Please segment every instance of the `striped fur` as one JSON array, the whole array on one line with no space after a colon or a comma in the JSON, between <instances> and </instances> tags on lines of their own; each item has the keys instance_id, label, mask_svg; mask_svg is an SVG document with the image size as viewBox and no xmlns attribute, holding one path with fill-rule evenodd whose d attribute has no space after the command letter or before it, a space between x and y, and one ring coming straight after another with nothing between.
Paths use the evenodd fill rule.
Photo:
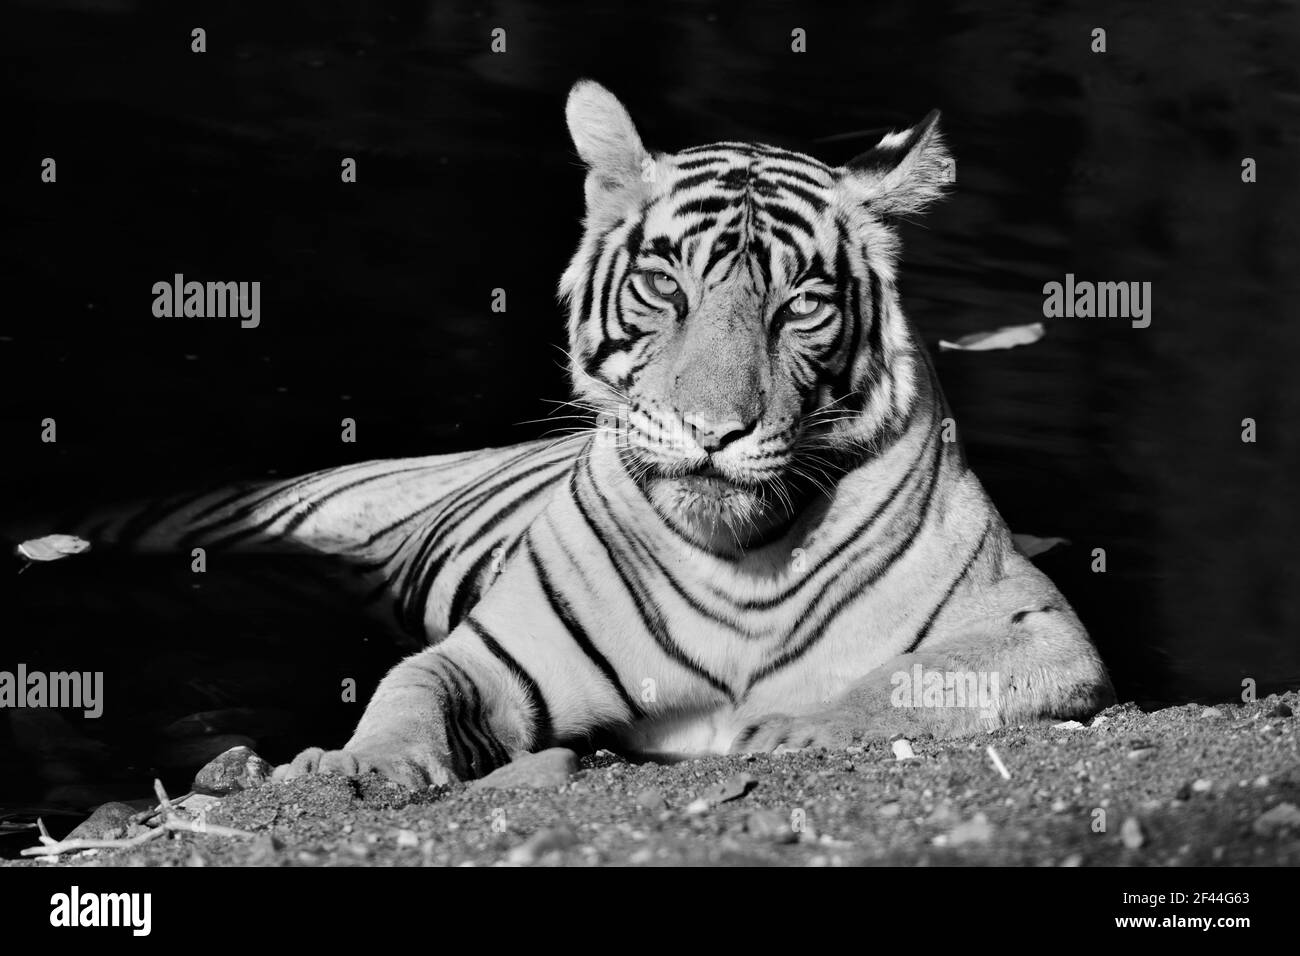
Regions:
<instances>
[{"instance_id":1,"label":"striped fur","mask_svg":"<svg viewBox=\"0 0 1300 956\"><path fill-rule=\"evenodd\" d=\"M903 314L896 290L896 219L918 213L942 191L946 158L935 114L842 168L759 143L719 143L670 154L647 152L621 103L595 83L582 82L571 93L567 120L587 169L585 237L562 279L576 407L597 422L563 439L467 454L349 466L282 483L172 504L103 530L104 536L149 547L294 548L337 555L368 580L375 606L431 643L385 677L353 737L341 751L307 750L279 773L375 770L412 784L478 777L517 754L601 734L632 750L689 753L846 743L895 731L957 733L1031 717L1081 717L1111 700L1110 682L1083 628L1056 588L1013 548L1006 526L940 424L947 412L927 354ZM997 676L1000 692L994 708L899 705L897 675L915 669Z\"/></svg>"}]
</instances>

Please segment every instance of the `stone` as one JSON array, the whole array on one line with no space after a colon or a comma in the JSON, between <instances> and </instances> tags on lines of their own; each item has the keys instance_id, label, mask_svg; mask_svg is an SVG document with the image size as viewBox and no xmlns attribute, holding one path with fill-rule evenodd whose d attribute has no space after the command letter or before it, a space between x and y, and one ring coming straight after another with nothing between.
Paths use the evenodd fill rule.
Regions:
<instances>
[{"instance_id":1,"label":"stone","mask_svg":"<svg viewBox=\"0 0 1300 956\"><path fill-rule=\"evenodd\" d=\"M706 800L710 805L714 805L741 798L757 784L757 780L749 774L742 773L731 776L711 786L701 795L701 799Z\"/></svg>"},{"instance_id":2,"label":"stone","mask_svg":"<svg viewBox=\"0 0 1300 956\"><path fill-rule=\"evenodd\" d=\"M254 866L274 866L280 863L279 855L282 847L279 841L270 833L262 833L254 838L248 862Z\"/></svg>"},{"instance_id":3,"label":"stone","mask_svg":"<svg viewBox=\"0 0 1300 956\"><path fill-rule=\"evenodd\" d=\"M661 792L655 789L646 789L639 792L635 798L637 805L644 809L654 812L660 811L667 808L667 801Z\"/></svg>"},{"instance_id":4,"label":"stone","mask_svg":"<svg viewBox=\"0 0 1300 956\"><path fill-rule=\"evenodd\" d=\"M578 758L575 752L566 748L550 748L545 750L522 756L476 781L470 786L474 789L551 788L563 787L578 769Z\"/></svg>"},{"instance_id":5,"label":"stone","mask_svg":"<svg viewBox=\"0 0 1300 956\"><path fill-rule=\"evenodd\" d=\"M195 777L191 788L197 793L215 796L226 796L240 791L256 789L270 780L274 768L247 746L240 745L227 750L202 767Z\"/></svg>"},{"instance_id":6,"label":"stone","mask_svg":"<svg viewBox=\"0 0 1300 956\"><path fill-rule=\"evenodd\" d=\"M1273 837L1285 830L1300 830L1300 809L1290 802L1282 802L1259 816L1252 825L1253 831L1258 835L1264 837Z\"/></svg>"},{"instance_id":7,"label":"stone","mask_svg":"<svg viewBox=\"0 0 1300 956\"><path fill-rule=\"evenodd\" d=\"M1130 850L1140 849L1146 843L1146 838L1138 819L1129 816L1122 821L1120 834L1123 845Z\"/></svg>"},{"instance_id":8,"label":"stone","mask_svg":"<svg viewBox=\"0 0 1300 956\"><path fill-rule=\"evenodd\" d=\"M548 853L561 851L577 844L577 836L566 826L558 826L540 830L533 834L528 840L512 849L507 856L507 862L517 865L529 865Z\"/></svg>"},{"instance_id":9,"label":"stone","mask_svg":"<svg viewBox=\"0 0 1300 956\"><path fill-rule=\"evenodd\" d=\"M130 825L130 819L137 811L128 804L120 802L111 802L100 805L92 812L91 816L71 831L65 839L108 840L122 838Z\"/></svg>"},{"instance_id":10,"label":"stone","mask_svg":"<svg viewBox=\"0 0 1300 956\"><path fill-rule=\"evenodd\" d=\"M747 817L744 830L751 836L757 839L779 844L793 843L797 841L798 835L791 826L790 818L776 810L756 810Z\"/></svg>"},{"instance_id":11,"label":"stone","mask_svg":"<svg viewBox=\"0 0 1300 956\"><path fill-rule=\"evenodd\" d=\"M981 812L976 814L968 821L962 823L952 829L948 836L948 846L959 846L972 843L981 844L989 842L993 837L994 829L986 815Z\"/></svg>"}]
</instances>

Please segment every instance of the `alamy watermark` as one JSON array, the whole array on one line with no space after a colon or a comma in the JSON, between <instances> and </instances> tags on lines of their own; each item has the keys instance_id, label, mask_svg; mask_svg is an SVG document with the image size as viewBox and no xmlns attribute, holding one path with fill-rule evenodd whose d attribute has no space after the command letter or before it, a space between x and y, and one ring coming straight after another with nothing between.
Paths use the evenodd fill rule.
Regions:
<instances>
[{"instance_id":1,"label":"alamy watermark","mask_svg":"<svg viewBox=\"0 0 1300 956\"><path fill-rule=\"evenodd\" d=\"M1064 283L1055 281L1047 282L1043 287L1043 316L1049 318L1073 317L1086 318L1096 317L1100 318L1113 317L1129 318L1133 328L1147 328L1151 323L1152 294L1150 282L1094 282L1086 280L1076 281L1074 273L1067 273Z\"/></svg>"},{"instance_id":2,"label":"alamy watermark","mask_svg":"<svg viewBox=\"0 0 1300 956\"><path fill-rule=\"evenodd\" d=\"M103 672L57 672L29 671L25 664L19 663L15 672L0 671L0 709L44 708L57 709L81 709L86 718L99 718L103 711Z\"/></svg>"},{"instance_id":3,"label":"alamy watermark","mask_svg":"<svg viewBox=\"0 0 1300 956\"><path fill-rule=\"evenodd\" d=\"M149 936L151 931L152 894L148 892L81 892L79 885L72 885L67 893L54 893L50 899L50 925L54 927L118 927L131 929L134 936Z\"/></svg>"},{"instance_id":4,"label":"alamy watermark","mask_svg":"<svg viewBox=\"0 0 1300 956\"><path fill-rule=\"evenodd\" d=\"M918 663L908 671L896 671L891 676L891 705L897 708L966 708L979 709L981 717L997 718L1000 698L1000 676L998 672L970 671L949 671L927 668Z\"/></svg>"},{"instance_id":5,"label":"alamy watermark","mask_svg":"<svg viewBox=\"0 0 1300 956\"><path fill-rule=\"evenodd\" d=\"M153 315L160 318L186 317L203 318L239 317L242 328L256 328L260 323L260 281L224 282L185 281L183 274L177 273L170 282L164 280L154 283L152 290L154 296Z\"/></svg>"}]
</instances>

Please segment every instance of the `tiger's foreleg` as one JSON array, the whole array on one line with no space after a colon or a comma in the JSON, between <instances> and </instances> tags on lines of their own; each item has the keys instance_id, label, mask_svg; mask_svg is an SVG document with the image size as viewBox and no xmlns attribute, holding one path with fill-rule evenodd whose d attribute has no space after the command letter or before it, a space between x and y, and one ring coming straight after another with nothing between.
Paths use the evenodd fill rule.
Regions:
<instances>
[{"instance_id":1,"label":"tiger's foreleg","mask_svg":"<svg viewBox=\"0 0 1300 956\"><path fill-rule=\"evenodd\" d=\"M442 644L407 657L381 681L350 740L339 751L310 748L276 771L276 781L313 773L363 774L372 771L413 788L478 778L505 764L536 743L535 720L525 693L498 659L479 652L465 635L457 631Z\"/></svg>"},{"instance_id":2,"label":"tiger's foreleg","mask_svg":"<svg viewBox=\"0 0 1300 956\"><path fill-rule=\"evenodd\" d=\"M595 631L601 619L593 615L585 625L572 597L543 566L544 531L533 531L464 621L440 643L403 661L381 682L352 738L339 751L306 750L278 772L280 779L316 772L360 773L372 770L412 786L477 778L523 754L586 737L598 729L620 725L637 716L637 708L618 673L620 622Z\"/></svg>"},{"instance_id":3,"label":"tiger's foreleg","mask_svg":"<svg viewBox=\"0 0 1300 956\"><path fill-rule=\"evenodd\" d=\"M1085 718L1114 702L1114 693L1105 670L1082 625L1068 608L1047 605L1045 610L1025 610L893 658L871 672L835 700L804 715L777 714L755 720L743 728L731 746L734 752L769 751L783 746L839 748L896 735L954 737L1036 720Z\"/></svg>"}]
</instances>

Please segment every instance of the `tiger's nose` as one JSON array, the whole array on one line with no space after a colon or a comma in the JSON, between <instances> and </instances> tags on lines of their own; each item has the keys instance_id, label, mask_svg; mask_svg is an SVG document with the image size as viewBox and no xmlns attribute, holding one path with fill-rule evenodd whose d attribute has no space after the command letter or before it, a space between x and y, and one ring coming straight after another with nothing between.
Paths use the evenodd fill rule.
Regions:
<instances>
[{"instance_id":1,"label":"tiger's nose","mask_svg":"<svg viewBox=\"0 0 1300 956\"><path fill-rule=\"evenodd\" d=\"M753 431L757 424L757 417L747 422L735 418L717 422L713 422L694 416L686 416L687 423L691 428L696 440L705 451L711 453L716 452Z\"/></svg>"}]
</instances>

